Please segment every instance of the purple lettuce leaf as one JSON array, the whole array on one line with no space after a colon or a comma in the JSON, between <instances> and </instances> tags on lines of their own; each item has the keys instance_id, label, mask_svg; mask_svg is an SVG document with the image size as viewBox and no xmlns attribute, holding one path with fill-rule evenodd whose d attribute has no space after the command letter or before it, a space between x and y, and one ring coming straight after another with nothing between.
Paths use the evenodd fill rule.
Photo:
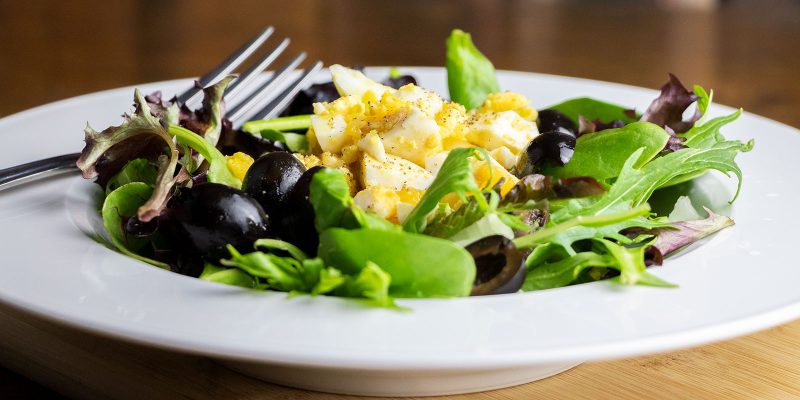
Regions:
<instances>
[{"instance_id":1,"label":"purple lettuce leaf","mask_svg":"<svg viewBox=\"0 0 800 400\"><path fill-rule=\"evenodd\" d=\"M647 121L663 127L669 127L676 133L682 133L687 131L692 128L695 122L703 115L699 108L688 120L683 121L683 115L687 108L701 97L686 89L674 74L670 74L670 80L661 88L661 92L658 98L653 101L642 116L640 121Z\"/></svg>"},{"instance_id":2,"label":"purple lettuce leaf","mask_svg":"<svg viewBox=\"0 0 800 400\"><path fill-rule=\"evenodd\" d=\"M156 183L150 199L137 210L137 217L143 222L148 222L158 215L165 207L175 183L183 179L184 174L175 175L178 161L178 151L174 142L166 127L158 117L154 116L149 104L140 91L136 90L134 95L135 111L133 115L125 116L125 121L121 125L108 128L101 132L96 131L89 126L85 130L85 146L76 164L82 172L84 178L97 178L96 182L103 186L130 160L141 158L147 159L158 164Z\"/></svg>"},{"instance_id":3,"label":"purple lettuce leaf","mask_svg":"<svg viewBox=\"0 0 800 400\"><path fill-rule=\"evenodd\" d=\"M660 266L665 257L693 243L711 235L727 227L734 225L734 221L728 217L717 214L705 207L709 217L704 219L684 221L672 222L672 227L660 228L649 231L657 237L647 250L649 258L652 259L652 263Z\"/></svg>"}]
</instances>

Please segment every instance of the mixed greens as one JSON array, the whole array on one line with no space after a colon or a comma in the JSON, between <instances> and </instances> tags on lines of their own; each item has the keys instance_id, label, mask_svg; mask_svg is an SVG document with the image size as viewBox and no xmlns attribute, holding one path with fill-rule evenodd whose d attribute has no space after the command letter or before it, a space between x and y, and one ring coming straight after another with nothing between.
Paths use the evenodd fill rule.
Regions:
<instances>
[{"instance_id":1,"label":"mixed greens","mask_svg":"<svg viewBox=\"0 0 800 400\"><path fill-rule=\"evenodd\" d=\"M644 113L591 98L571 99L526 116L535 121L538 131L507 170L496 165L497 154L479 146L452 146L431 180L405 213L387 217L359 205L350 169L303 161L323 140L313 127L314 103L329 104L349 90L341 81L316 84L300 93L279 119L246 122L242 129L234 129L225 117L223 93L233 76L205 89L203 105L195 111L155 93L147 96L135 91L134 110L121 125L99 132L86 127L86 144L78 164L85 178L93 178L106 190L101 215L112 244L123 254L165 269L209 281L255 289L357 298L375 306L394 307L394 298L452 297L539 290L605 279L629 285L673 286L646 270L682 248L734 223L709 210L707 218L687 220L652 213L648 203L655 191L694 179L711 170L742 177L734 157L753 148L753 143L726 139L719 130L739 117L741 111L702 122L713 94L696 85L690 92L673 75ZM451 105L467 113L485 106L501 90L492 63L475 47L469 35L456 29L447 41L446 64ZM395 71L381 84L366 82L378 91L411 87L417 81ZM494 176L495 171L507 173L507 177Z\"/></svg>"}]
</instances>

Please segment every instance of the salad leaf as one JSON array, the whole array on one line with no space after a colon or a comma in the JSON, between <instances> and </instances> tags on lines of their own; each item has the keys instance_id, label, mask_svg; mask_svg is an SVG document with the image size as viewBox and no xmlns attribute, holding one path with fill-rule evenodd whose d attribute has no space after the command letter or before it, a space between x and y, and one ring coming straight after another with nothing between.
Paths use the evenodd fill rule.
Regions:
<instances>
[{"instance_id":1,"label":"salad leaf","mask_svg":"<svg viewBox=\"0 0 800 400\"><path fill-rule=\"evenodd\" d=\"M512 240L515 237L513 229L501 219L497 213L490 213L451 236L448 239L458 245L464 247L481 239L493 235L500 235ZM530 228L526 226L522 229Z\"/></svg>"},{"instance_id":2,"label":"salad leaf","mask_svg":"<svg viewBox=\"0 0 800 400\"><path fill-rule=\"evenodd\" d=\"M576 281L585 269L593 267L612 267L616 262L614 258L607 254L599 254L591 251L578 253L572 256L562 258L556 261L537 263L535 267L529 270L522 287L522 291L530 291L547 289L566 286Z\"/></svg>"},{"instance_id":3,"label":"salad leaf","mask_svg":"<svg viewBox=\"0 0 800 400\"><path fill-rule=\"evenodd\" d=\"M173 125L169 127L169 133L176 137L179 143L186 145L190 147L201 155L209 162L208 179L211 182L224 184L236 188L241 188L242 182L231 173L227 166L227 160L223 154L201 136L187 129Z\"/></svg>"},{"instance_id":4,"label":"salad leaf","mask_svg":"<svg viewBox=\"0 0 800 400\"><path fill-rule=\"evenodd\" d=\"M598 121L604 123L611 123L614 121L620 121L626 124L638 121L633 111L625 107L586 97L582 97L568 100L558 104L546 108L551 109L561 112L571 119L577 126L580 122L580 116L589 121Z\"/></svg>"},{"instance_id":5,"label":"salad leaf","mask_svg":"<svg viewBox=\"0 0 800 400\"><path fill-rule=\"evenodd\" d=\"M644 252L647 246L643 245L630 247L624 247L618 244L605 239L593 239L598 244L605 247L608 253L615 259L616 263L609 266L619 270L620 274L616 280L623 284L631 285L636 284L664 287L675 287L675 285L669 283L647 272L645 263Z\"/></svg>"},{"instance_id":6,"label":"salad leaf","mask_svg":"<svg viewBox=\"0 0 800 400\"><path fill-rule=\"evenodd\" d=\"M446 42L446 66L449 92L452 100L463 105L469 110L476 108L483 103L489 94L499 92L500 90L493 65L474 45L469 34L455 28Z\"/></svg>"},{"instance_id":7,"label":"salad leaf","mask_svg":"<svg viewBox=\"0 0 800 400\"><path fill-rule=\"evenodd\" d=\"M327 265L334 265L344 273L350 275L358 274L370 262L375 263L391 276L389 294L396 297L448 297L469 295L476 273L474 260L465 249L447 240L407 232L370 229L351 229L331 228L321 232L320 239L319 255Z\"/></svg>"},{"instance_id":8,"label":"salad leaf","mask_svg":"<svg viewBox=\"0 0 800 400\"><path fill-rule=\"evenodd\" d=\"M584 202L570 201L562 208L553 212L550 219L557 223L563 222L581 215L599 215L616 212L641 205L649 198L653 191L668 184L671 180L683 176L713 169L726 173L734 173L738 179L738 186L741 187L741 171L734 159L738 153L750 151L753 145L752 140L750 142L728 141L720 142L706 149L687 148L658 157L638 169L634 167L644 150L640 148L629 157L616 181L605 195L600 196L596 201L589 205Z\"/></svg>"},{"instance_id":9,"label":"salad leaf","mask_svg":"<svg viewBox=\"0 0 800 400\"><path fill-rule=\"evenodd\" d=\"M708 214L706 219L673 222L670 227L659 228L648 232L656 236L655 241L651 244L656 264L660 264L663 258L685 247L690 244L709 236L727 227L735 225L733 220L728 217L716 214L708 208L704 208Z\"/></svg>"},{"instance_id":10,"label":"salad leaf","mask_svg":"<svg viewBox=\"0 0 800 400\"><path fill-rule=\"evenodd\" d=\"M659 154L671 136L659 126L646 122L634 122L623 127L586 134L579 137L576 141L575 150L571 159L565 166L546 171L548 175L552 174L558 177L580 177L587 176L592 177L601 182L606 182L618 176L628 158L638 149L642 149L640 156L634 164L634 168L639 168Z\"/></svg>"},{"instance_id":11,"label":"salad leaf","mask_svg":"<svg viewBox=\"0 0 800 400\"><path fill-rule=\"evenodd\" d=\"M76 164L86 179L97 178L97 183L105 187L108 180L114 176L131 160L138 158L142 158L155 161L162 155L177 159L177 151L171 137L158 119L152 115L150 108L140 91L136 90L134 96L136 110L133 115L125 117L125 121L121 125L110 127L101 132L97 132L88 125L85 129L85 145ZM158 175L173 174L174 170L170 171L160 170Z\"/></svg>"},{"instance_id":12,"label":"salad leaf","mask_svg":"<svg viewBox=\"0 0 800 400\"><path fill-rule=\"evenodd\" d=\"M687 139L683 143L685 146L698 149L704 149L712 147L715 144L725 140L725 139L720 133L720 129L724 126L738 119L743 111L740 109L735 112L727 116L723 116L712 119L700 125L696 125L686 132L678 136Z\"/></svg>"},{"instance_id":13,"label":"salad leaf","mask_svg":"<svg viewBox=\"0 0 800 400\"><path fill-rule=\"evenodd\" d=\"M373 214L367 213L357 206L350 194L350 189L344 173L338 170L326 168L315 173L311 182L309 199L314 210L316 227L319 232L335 227L348 229L367 228L385 230L398 230L399 227Z\"/></svg>"},{"instance_id":14,"label":"salad leaf","mask_svg":"<svg viewBox=\"0 0 800 400\"><path fill-rule=\"evenodd\" d=\"M290 257L282 257L274 254L257 251L246 254L239 253L234 247L229 245L228 249L231 254L231 259L221 259L222 266L236 267L253 276L264 279L269 287L281 291L289 292L293 291L306 292L310 291L309 281L315 281L314 277L304 276L304 262Z\"/></svg>"},{"instance_id":15,"label":"salad leaf","mask_svg":"<svg viewBox=\"0 0 800 400\"><path fill-rule=\"evenodd\" d=\"M124 166L120 172L110 179L106 185L106 194L108 194L120 187L126 184L134 182L142 182L151 186L155 185L157 175L157 171L155 166L151 164L148 160L139 158L130 161Z\"/></svg>"},{"instance_id":16,"label":"salad leaf","mask_svg":"<svg viewBox=\"0 0 800 400\"><path fill-rule=\"evenodd\" d=\"M476 157L480 159L489 160L488 155L484 154L486 150L475 148L458 148L451 151L443 163L436 177L424 194L419 202L408 215L403 225L404 230L414 233L421 233L426 229L428 215L437 207L440 200L450 193L455 193L465 204L467 195L471 194L481 209L486 210L488 205L483 197L472 173L471 163L469 157Z\"/></svg>"},{"instance_id":17,"label":"salad leaf","mask_svg":"<svg viewBox=\"0 0 800 400\"><path fill-rule=\"evenodd\" d=\"M101 211L104 228L109 235L114 246L122 253L136 259L164 269L171 270L167 264L136 254L147 245L149 240L126 235L125 230L125 221L136 213L140 206L146 202L151 196L153 189L145 183L139 182L133 182L124 185L111 192L104 201Z\"/></svg>"},{"instance_id":18,"label":"salad leaf","mask_svg":"<svg viewBox=\"0 0 800 400\"><path fill-rule=\"evenodd\" d=\"M649 106L641 118L641 121L647 121L663 127L668 127L677 133L685 132L691 128L698 119L702 116L700 108L687 120L683 121L683 114L690 105L700 99L700 96L687 90L674 74L669 74L670 79L661 89L660 95ZM707 96L704 100L704 106L707 106Z\"/></svg>"},{"instance_id":19,"label":"salad leaf","mask_svg":"<svg viewBox=\"0 0 800 400\"><path fill-rule=\"evenodd\" d=\"M225 268L216 266L212 264L206 263L203 271L199 277L199 279L207 281L248 288L258 288L258 282L254 277L239 269L233 268Z\"/></svg>"},{"instance_id":20,"label":"salad leaf","mask_svg":"<svg viewBox=\"0 0 800 400\"><path fill-rule=\"evenodd\" d=\"M385 307L389 307L394 306L394 302L389 293L391 282L391 276L376 264L370 261L368 261L363 269L354 277L350 279L345 279L335 290L335 294L343 297L364 298L370 300L375 305Z\"/></svg>"},{"instance_id":21,"label":"salad leaf","mask_svg":"<svg viewBox=\"0 0 800 400\"><path fill-rule=\"evenodd\" d=\"M307 152L309 149L309 141L306 135L297 133L283 132L272 129L261 130L261 136L266 139L276 142L284 143L291 152Z\"/></svg>"},{"instance_id":22,"label":"salad leaf","mask_svg":"<svg viewBox=\"0 0 800 400\"><path fill-rule=\"evenodd\" d=\"M229 75L213 85L203 89L204 95L202 109L198 112L202 113L202 118L207 124L205 128L198 132L211 146L216 146L219 140L221 131L223 127L222 121L224 113L223 106L223 98L225 90L235 77L234 75Z\"/></svg>"}]
</instances>

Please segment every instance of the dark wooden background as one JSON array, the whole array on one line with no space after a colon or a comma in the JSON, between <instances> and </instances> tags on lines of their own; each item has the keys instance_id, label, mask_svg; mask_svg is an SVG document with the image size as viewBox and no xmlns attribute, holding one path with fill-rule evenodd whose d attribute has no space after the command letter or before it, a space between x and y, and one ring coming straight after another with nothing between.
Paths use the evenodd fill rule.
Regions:
<instances>
[{"instance_id":1,"label":"dark wooden background","mask_svg":"<svg viewBox=\"0 0 800 400\"><path fill-rule=\"evenodd\" d=\"M716 89L714 100L800 127L800 0L720 0L717 6L703 9L669 6L681 1L486 1L406 0L402 1L244 0L205 2L147 0L105 1L38 1L0 0L0 117L44 103L94 91L145 82L191 76L204 71L265 25L274 25L278 33L293 38L292 49L304 49L327 64L368 65L443 65L444 38L455 26L472 33L479 47L501 68L591 78L655 88L665 81L667 72L676 73L686 84L697 83ZM0 397L30 398L54 394L11 371L0 369ZM800 326L793 324L793 332L800 332ZM770 336L760 336L769 344Z\"/></svg>"}]
</instances>

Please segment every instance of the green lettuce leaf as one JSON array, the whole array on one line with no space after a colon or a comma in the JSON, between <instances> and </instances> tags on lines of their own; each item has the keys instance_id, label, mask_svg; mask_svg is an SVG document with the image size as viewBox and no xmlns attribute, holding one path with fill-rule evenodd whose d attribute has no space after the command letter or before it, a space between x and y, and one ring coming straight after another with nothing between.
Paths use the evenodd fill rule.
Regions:
<instances>
[{"instance_id":1,"label":"green lettuce leaf","mask_svg":"<svg viewBox=\"0 0 800 400\"><path fill-rule=\"evenodd\" d=\"M332 227L336 227L348 229L365 228L387 230L400 230L398 226L375 215L364 211L356 205L353 199L350 195L348 182L343 172L335 169L326 168L315 173L311 182L309 199L314 210L316 228L320 232Z\"/></svg>"},{"instance_id":2,"label":"green lettuce leaf","mask_svg":"<svg viewBox=\"0 0 800 400\"><path fill-rule=\"evenodd\" d=\"M119 173L110 179L106 185L106 194L108 194L120 187L133 182L140 182L145 183L151 187L155 185L157 177L157 168L146 159L135 159L128 162Z\"/></svg>"},{"instance_id":3,"label":"green lettuce leaf","mask_svg":"<svg viewBox=\"0 0 800 400\"><path fill-rule=\"evenodd\" d=\"M202 137L195 133L179 126L173 125L169 127L169 133L174 136L180 143L190 147L196 151L201 155L209 162L208 179L210 182L224 184L239 189L243 183L231 173L227 166L227 161L224 155L211 144Z\"/></svg>"}]
</instances>

